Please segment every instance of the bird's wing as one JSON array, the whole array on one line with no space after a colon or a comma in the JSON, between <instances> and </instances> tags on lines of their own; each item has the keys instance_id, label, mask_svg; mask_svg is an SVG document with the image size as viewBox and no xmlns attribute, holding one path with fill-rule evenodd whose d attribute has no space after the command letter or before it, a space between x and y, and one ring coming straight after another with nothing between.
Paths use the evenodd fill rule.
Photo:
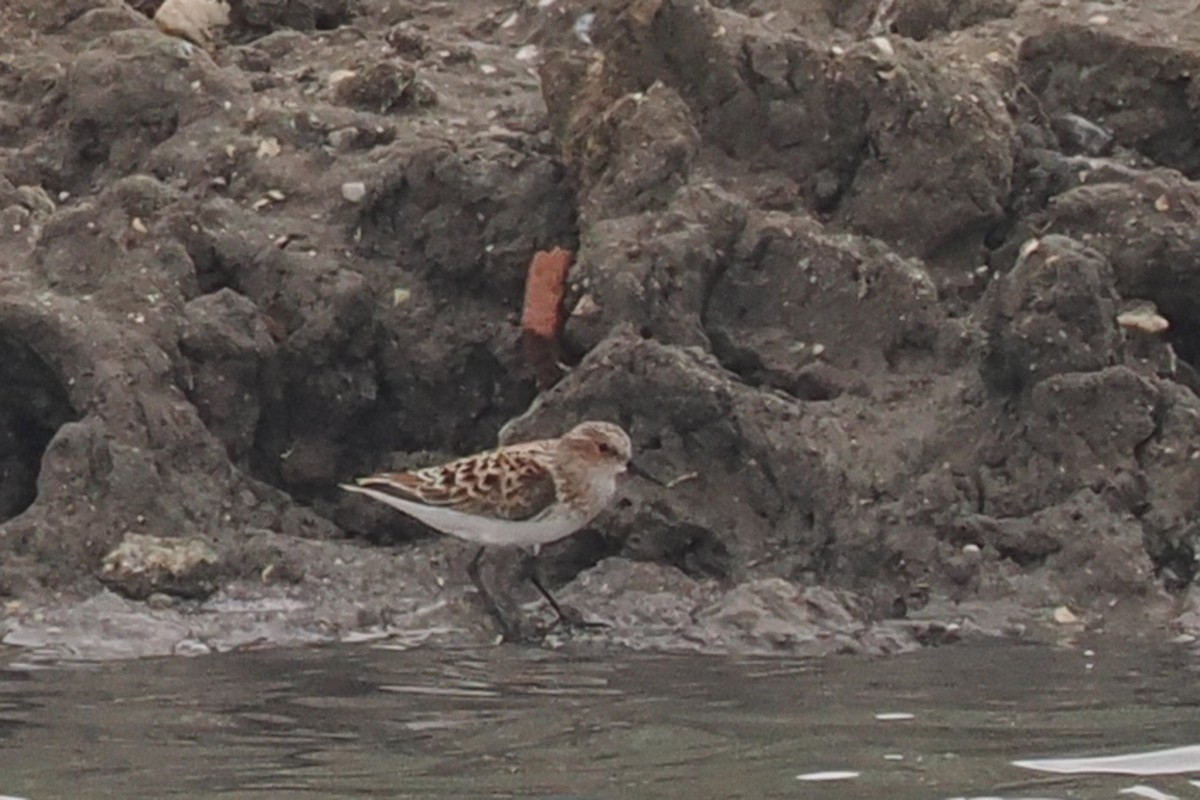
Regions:
<instances>
[{"instance_id":1,"label":"bird's wing","mask_svg":"<svg viewBox=\"0 0 1200 800\"><path fill-rule=\"evenodd\" d=\"M514 521L532 519L546 512L557 500L556 484L547 463L548 455L544 446L539 442L481 453L439 465L407 472L378 474L356 480L360 486L384 490L403 499L481 516Z\"/></svg>"}]
</instances>

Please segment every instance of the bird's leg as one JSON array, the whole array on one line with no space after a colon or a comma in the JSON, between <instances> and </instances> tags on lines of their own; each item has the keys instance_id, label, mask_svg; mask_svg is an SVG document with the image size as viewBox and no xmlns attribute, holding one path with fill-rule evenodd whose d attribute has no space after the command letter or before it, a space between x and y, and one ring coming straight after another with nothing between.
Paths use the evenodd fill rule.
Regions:
<instances>
[{"instance_id":1,"label":"bird's leg","mask_svg":"<svg viewBox=\"0 0 1200 800\"><path fill-rule=\"evenodd\" d=\"M513 633L512 627L508 619L501 611L492 593L487 587L483 581L480 573L481 561L484 554L485 548L480 546L467 566L468 575L481 596L488 611L498 623L505 639L509 639Z\"/></svg>"},{"instance_id":2,"label":"bird's leg","mask_svg":"<svg viewBox=\"0 0 1200 800\"><path fill-rule=\"evenodd\" d=\"M479 567L485 548L481 546L477 550L475 554L469 563L467 568L468 574L477 588L482 592L483 590L480 583L479 576Z\"/></svg>"},{"instance_id":3,"label":"bird's leg","mask_svg":"<svg viewBox=\"0 0 1200 800\"><path fill-rule=\"evenodd\" d=\"M522 626L519 619L515 622L505 611L497 600L495 595L488 587L482 578L481 571L482 559L485 548L481 546L469 563L467 569L468 575L481 596L488 611L499 625L503 639L510 642L529 641L534 641L540 638L535 631L526 631L526 626Z\"/></svg>"},{"instance_id":4,"label":"bird's leg","mask_svg":"<svg viewBox=\"0 0 1200 800\"><path fill-rule=\"evenodd\" d=\"M572 608L570 616L560 605L549 591L542 583L539 578L535 567L530 567L529 576L531 582L539 592L550 605L556 613L560 622L565 621L573 624L579 613Z\"/></svg>"},{"instance_id":5,"label":"bird's leg","mask_svg":"<svg viewBox=\"0 0 1200 800\"><path fill-rule=\"evenodd\" d=\"M557 617L557 623L567 628L603 628L608 627L607 623L586 621L578 610L572 607L560 605L541 581L538 574L536 557L530 556L528 563L528 576L531 582L556 613Z\"/></svg>"}]
</instances>

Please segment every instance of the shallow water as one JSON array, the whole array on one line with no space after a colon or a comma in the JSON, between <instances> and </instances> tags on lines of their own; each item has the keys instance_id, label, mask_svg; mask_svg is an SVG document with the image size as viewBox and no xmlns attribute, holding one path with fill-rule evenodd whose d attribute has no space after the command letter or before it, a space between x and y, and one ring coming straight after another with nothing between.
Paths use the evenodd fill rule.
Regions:
<instances>
[{"instance_id":1,"label":"shallow water","mask_svg":"<svg viewBox=\"0 0 1200 800\"><path fill-rule=\"evenodd\" d=\"M355 645L55 668L12 667L0 673L0 794L39 800L98 797L278 798L301 797L482 798L948 798L952 797L1071 798L1168 795L1200 798L1200 758L1185 751L1165 756L1170 775L1056 774L1015 766L1013 760L1129 754L1200 743L1199 698L1191 652L1180 648L1139 655L982 641L884 659L841 657L814 662L534 650L504 647L477 651L401 650Z\"/></svg>"}]
</instances>

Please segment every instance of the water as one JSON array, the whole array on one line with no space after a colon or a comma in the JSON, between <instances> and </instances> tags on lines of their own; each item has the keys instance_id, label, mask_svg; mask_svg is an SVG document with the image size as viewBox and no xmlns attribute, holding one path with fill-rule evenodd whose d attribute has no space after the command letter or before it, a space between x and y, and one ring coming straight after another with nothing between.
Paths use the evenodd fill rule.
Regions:
<instances>
[{"instance_id":1,"label":"water","mask_svg":"<svg viewBox=\"0 0 1200 800\"><path fill-rule=\"evenodd\" d=\"M1166 795L1200 800L1200 761L1186 753L1166 755L1176 775L1053 774L1015 766L1014 760L1128 754L1200 743L1199 693L1191 653L1181 648L1119 654L1006 643L973 643L884 659L841 657L812 662L602 652L570 653L504 647L477 651L391 650L365 645L289 650L45 669L11 668L0 673L0 794L39 800L58 798L494 798L1065 798Z\"/></svg>"}]
</instances>

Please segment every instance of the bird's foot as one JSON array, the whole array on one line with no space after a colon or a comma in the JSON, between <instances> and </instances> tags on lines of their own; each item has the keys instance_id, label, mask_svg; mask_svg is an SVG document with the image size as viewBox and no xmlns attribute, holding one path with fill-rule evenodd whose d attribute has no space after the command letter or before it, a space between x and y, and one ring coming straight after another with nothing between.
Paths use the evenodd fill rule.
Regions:
<instances>
[{"instance_id":1,"label":"bird's foot","mask_svg":"<svg viewBox=\"0 0 1200 800\"><path fill-rule=\"evenodd\" d=\"M605 629L612 627L609 623L597 620L586 620L580 611L570 605L560 605L556 610L558 614L557 618L550 628L559 627L569 631L577 630L582 631L589 630L593 631Z\"/></svg>"},{"instance_id":2,"label":"bird's foot","mask_svg":"<svg viewBox=\"0 0 1200 800\"><path fill-rule=\"evenodd\" d=\"M553 626L547 627L527 618L519 618L511 620L505 620L501 625L501 641L513 644L541 644Z\"/></svg>"},{"instance_id":3,"label":"bird's foot","mask_svg":"<svg viewBox=\"0 0 1200 800\"><path fill-rule=\"evenodd\" d=\"M576 609L566 605L562 610L562 614L548 624L543 624L526 617L514 619L504 619L501 625L501 641L513 644L542 644L548 635L556 631L568 633L603 630L612 627L609 623L584 619L583 615Z\"/></svg>"}]
</instances>

